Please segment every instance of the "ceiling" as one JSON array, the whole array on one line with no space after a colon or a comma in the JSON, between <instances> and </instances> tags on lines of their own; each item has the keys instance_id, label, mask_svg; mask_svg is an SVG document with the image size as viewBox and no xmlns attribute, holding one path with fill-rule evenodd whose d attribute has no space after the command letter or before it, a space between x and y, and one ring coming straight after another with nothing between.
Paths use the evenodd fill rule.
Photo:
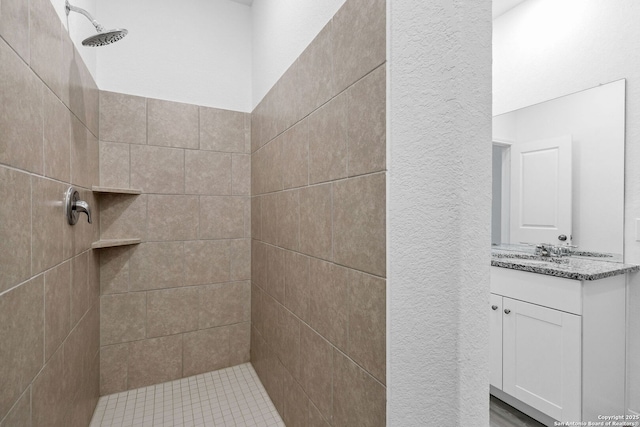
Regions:
<instances>
[{"instance_id":1,"label":"ceiling","mask_svg":"<svg viewBox=\"0 0 640 427\"><path fill-rule=\"evenodd\" d=\"M251 7L253 2L253 0L230 0L238 3L243 4Z\"/></svg>"},{"instance_id":2,"label":"ceiling","mask_svg":"<svg viewBox=\"0 0 640 427\"><path fill-rule=\"evenodd\" d=\"M505 13L509 10L515 7L526 0L493 0L492 9L492 16L494 20L499 16Z\"/></svg>"}]
</instances>

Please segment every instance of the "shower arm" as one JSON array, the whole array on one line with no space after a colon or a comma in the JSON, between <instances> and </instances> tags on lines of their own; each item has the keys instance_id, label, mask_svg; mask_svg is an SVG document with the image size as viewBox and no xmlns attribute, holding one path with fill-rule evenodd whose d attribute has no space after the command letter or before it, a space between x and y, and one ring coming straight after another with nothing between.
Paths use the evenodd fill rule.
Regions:
<instances>
[{"instance_id":1,"label":"shower arm","mask_svg":"<svg viewBox=\"0 0 640 427\"><path fill-rule=\"evenodd\" d=\"M91 16L89 12L81 8L71 5L68 0L66 0L65 5L66 15L68 16L71 11L79 13L83 15L89 19L96 29L98 33L104 33L104 27L100 24Z\"/></svg>"}]
</instances>

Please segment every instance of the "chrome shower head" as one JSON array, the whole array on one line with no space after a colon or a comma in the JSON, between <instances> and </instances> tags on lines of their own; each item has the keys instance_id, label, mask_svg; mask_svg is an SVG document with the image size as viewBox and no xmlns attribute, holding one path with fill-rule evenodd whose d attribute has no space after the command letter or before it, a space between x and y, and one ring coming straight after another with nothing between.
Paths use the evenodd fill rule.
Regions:
<instances>
[{"instance_id":1,"label":"chrome shower head","mask_svg":"<svg viewBox=\"0 0 640 427\"><path fill-rule=\"evenodd\" d=\"M85 46L96 47L110 44L116 42L125 37L129 32L125 29L117 29L105 31L103 27L85 10L71 5L68 0L65 0L65 9L67 17L71 11L73 11L81 14L88 18L97 30L98 34L87 38L81 43Z\"/></svg>"},{"instance_id":2,"label":"chrome shower head","mask_svg":"<svg viewBox=\"0 0 640 427\"><path fill-rule=\"evenodd\" d=\"M86 46L97 47L107 45L116 42L125 37L129 32L125 29L114 29L104 32L100 32L97 34L87 38L83 40L82 45Z\"/></svg>"}]
</instances>

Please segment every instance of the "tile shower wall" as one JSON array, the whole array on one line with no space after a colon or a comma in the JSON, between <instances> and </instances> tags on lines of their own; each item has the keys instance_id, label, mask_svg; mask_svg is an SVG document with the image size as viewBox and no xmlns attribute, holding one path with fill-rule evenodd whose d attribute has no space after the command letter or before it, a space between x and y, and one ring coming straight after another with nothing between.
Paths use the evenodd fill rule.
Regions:
<instances>
[{"instance_id":1,"label":"tile shower wall","mask_svg":"<svg viewBox=\"0 0 640 427\"><path fill-rule=\"evenodd\" d=\"M100 250L100 326L100 391L102 395L147 386L248 362L250 338L250 207L250 114L101 91L100 96L100 186L141 189L142 195L101 195L100 200L101 218L100 229L101 239L141 238L142 244Z\"/></svg>"},{"instance_id":2,"label":"tile shower wall","mask_svg":"<svg viewBox=\"0 0 640 427\"><path fill-rule=\"evenodd\" d=\"M386 145L385 136L385 1L348 0L259 104L252 114L252 228L251 361L286 424L292 426L380 426L385 424L386 387L385 332L386 313L385 190Z\"/></svg>"},{"instance_id":3,"label":"tile shower wall","mask_svg":"<svg viewBox=\"0 0 640 427\"><path fill-rule=\"evenodd\" d=\"M98 89L49 0L3 0L0 4L0 235L0 426L87 426L98 398L99 370L99 275L97 255L90 249L92 241L97 240L99 215L91 187L98 184ZM74 185L93 210L93 224L88 224L84 215L74 227L67 224L62 207L63 194L69 185Z\"/></svg>"}]
</instances>

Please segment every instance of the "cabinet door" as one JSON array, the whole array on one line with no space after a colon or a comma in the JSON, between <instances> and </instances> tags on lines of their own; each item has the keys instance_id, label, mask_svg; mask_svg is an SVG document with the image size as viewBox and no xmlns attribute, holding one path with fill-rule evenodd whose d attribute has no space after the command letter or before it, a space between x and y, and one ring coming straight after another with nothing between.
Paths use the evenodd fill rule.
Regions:
<instances>
[{"instance_id":1,"label":"cabinet door","mask_svg":"<svg viewBox=\"0 0 640 427\"><path fill-rule=\"evenodd\" d=\"M581 419L581 321L580 316L504 297L503 305L503 391L527 404L560 421L575 421Z\"/></svg>"},{"instance_id":2,"label":"cabinet door","mask_svg":"<svg viewBox=\"0 0 640 427\"><path fill-rule=\"evenodd\" d=\"M494 294L490 294L490 380L490 384L498 389L502 390L502 385L503 362L502 358L503 352L503 335L502 318L503 314L502 303L502 296Z\"/></svg>"}]
</instances>

